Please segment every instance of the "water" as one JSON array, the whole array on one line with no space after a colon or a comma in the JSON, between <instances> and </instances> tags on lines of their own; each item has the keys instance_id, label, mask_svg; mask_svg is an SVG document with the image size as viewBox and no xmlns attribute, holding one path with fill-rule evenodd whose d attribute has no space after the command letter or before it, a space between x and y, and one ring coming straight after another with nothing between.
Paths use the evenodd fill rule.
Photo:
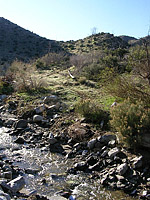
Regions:
<instances>
[{"instance_id":1,"label":"water","mask_svg":"<svg viewBox=\"0 0 150 200\"><path fill-rule=\"evenodd\" d=\"M13 139L7 132L7 128L0 128L0 152L6 155L8 159L14 160L13 165L20 168L25 177L26 181L26 189L31 190L29 191L35 190L39 193L43 195L52 196L62 190L67 191L71 190L73 195L75 195L77 200L110 200L124 200L122 199L132 200L133 198L128 196L120 191L113 191L103 188L100 184L100 179L91 179L91 174L86 174L82 172L76 175L68 175L65 173L67 169L74 165L72 160L67 160L61 155L57 154L53 154L47 151L43 151L43 150L39 148L34 148L36 149L31 148L27 145L20 145L13 143Z\"/></svg>"}]
</instances>

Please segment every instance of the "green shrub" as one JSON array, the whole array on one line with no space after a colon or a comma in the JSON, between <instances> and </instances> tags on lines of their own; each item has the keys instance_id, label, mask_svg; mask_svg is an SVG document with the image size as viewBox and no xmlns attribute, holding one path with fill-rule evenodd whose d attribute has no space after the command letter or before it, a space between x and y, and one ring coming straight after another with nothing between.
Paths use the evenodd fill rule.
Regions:
<instances>
[{"instance_id":1,"label":"green shrub","mask_svg":"<svg viewBox=\"0 0 150 200\"><path fill-rule=\"evenodd\" d=\"M97 105L96 103L91 101L90 99L85 99L87 100L82 100L77 103L75 107L76 112L83 116L84 118L85 116L86 121L92 123L93 123L100 126L101 125L103 125L100 123L104 123L103 128L108 128L109 114L104 110L103 109L101 105Z\"/></svg>"},{"instance_id":2,"label":"green shrub","mask_svg":"<svg viewBox=\"0 0 150 200\"><path fill-rule=\"evenodd\" d=\"M0 94L11 94L14 90L13 91L12 80L8 78L10 78L11 77L5 76L2 78L0 78Z\"/></svg>"},{"instance_id":3,"label":"green shrub","mask_svg":"<svg viewBox=\"0 0 150 200\"><path fill-rule=\"evenodd\" d=\"M150 90L149 88L139 77L130 75L129 74L126 74L113 76L115 77L109 80L109 83L105 85L105 91L116 98L116 99L120 99L124 100L130 98L130 101L134 102L138 101L142 101L144 105L150 106ZM109 77L111 78L111 76Z\"/></svg>"},{"instance_id":4,"label":"green shrub","mask_svg":"<svg viewBox=\"0 0 150 200\"><path fill-rule=\"evenodd\" d=\"M122 103L115 107L111 109L110 114L112 119L110 121L111 126L115 128L115 129L120 135L123 141L124 142L129 146L133 148L134 148L141 144L140 143L141 137L143 133L149 132L150 128L150 109L146 108L145 107L143 103L144 102L131 103L129 99L127 99Z\"/></svg>"}]
</instances>

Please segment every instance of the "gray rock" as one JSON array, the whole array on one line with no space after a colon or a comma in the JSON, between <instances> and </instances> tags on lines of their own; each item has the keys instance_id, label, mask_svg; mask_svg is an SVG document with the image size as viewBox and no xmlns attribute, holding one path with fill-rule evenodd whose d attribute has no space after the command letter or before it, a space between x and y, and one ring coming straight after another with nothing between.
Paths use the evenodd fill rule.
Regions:
<instances>
[{"instance_id":1,"label":"gray rock","mask_svg":"<svg viewBox=\"0 0 150 200\"><path fill-rule=\"evenodd\" d=\"M97 139L93 138L95 139L90 140L87 145L87 146L89 149L93 149L97 141Z\"/></svg>"},{"instance_id":2,"label":"gray rock","mask_svg":"<svg viewBox=\"0 0 150 200\"><path fill-rule=\"evenodd\" d=\"M36 108L35 109L36 114L40 114L44 112L46 108L45 105L42 104L42 105Z\"/></svg>"},{"instance_id":3,"label":"gray rock","mask_svg":"<svg viewBox=\"0 0 150 200\"><path fill-rule=\"evenodd\" d=\"M34 115L33 118L33 122L42 122L43 118L41 115Z\"/></svg>"},{"instance_id":4,"label":"gray rock","mask_svg":"<svg viewBox=\"0 0 150 200\"><path fill-rule=\"evenodd\" d=\"M23 176L20 176L16 178L7 183L3 182L5 183L2 183L2 186L7 189L14 193L15 193L21 190L25 185L25 180Z\"/></svg>"},{"instance_id":5,"label":"gray rock","mask_svg":"<svg viewBox=\"0 0 150 200\"><path fill-rule=\"evenodd\" d=\"M58 97L55 95L50 95L52 96L48 96L44 98L43 102L46 104L51 104L49 103L57 102L58 101Z\"/></svg>"},{"instance_id":6,"label":"gray rock","mask_svg":"<svg viewBox=\"0 0 150 200\"><path fill-rule=\"evenodd\" d=\"M115 157L120 151L120 149L116 147L112 149L108 152L108 156L111 158Z\"/></svg>"},{"instance_id":7,"label":"gray rock","mask_svg":"<svg viewBox=\"0 0 150 200\"><path fill-rule=\"evenodd\" d=\"M49 137L48 142L52 145L58 142L57 141L57 140L52 133L50 133L48 139Z\"/></svg>"},{"instance_id":8,"label":"gray rock","mask_svg":"<svg viewBox=\"0 0 150 200\"><path fill-rule=\"evenodd\" d=\"M26 128L28 123L27 124L27 120L22 119L17 122L16 123L15 125L14 125L16 129L25 128Z\"/></svg>"},{"instance_id":9,"label":"gray rock","mask_svg":"<svg viewBox=\"0 0 150 200\"><path fill-rule=\"evenodd\" d=\"M117 140L116 135L112 135L114 134L110 135L105 135L98 137L98 141L102 143L107 144L111 141L114 140L116 141Z\"/></svg>"},{"instance_id":10,"label":"gray rock","mask_svg":"<svg viewBox=\"0 0 150 200\"><path fill-rule=\"evenodd\" d=\"M6 171L8 172L4 172L4 178L12 180L12 171Z\"/></svg>"},{"instance_id":11,"label":"gray rock","mask_svg":"<svg viewBox=\"0 0 150 200\"><path fill-rule=\"evenodd\" d=\"M79 151L81 148L81 144L80 143L76 143L73 147L76 151Z\"/></svg>"},{"instance_id":12,"label":"gray rock","mask_svg":"<svg viewBox=\"0 0 150 200\"><path fill-rule=\"evenodd\" d=\"M12 118L9 119L5 121L5 126L9 127L14 125L17 120L18 119Z\"/></svg>"},{"instance_id":13,"label":"gray rock","mask_svg":"<svg viewBox=\"0 0 150 200\"><path fill-rule=\"evenodd\" d=\"M8 96L4 94L2 95L0 95L0 100L3 101L6 99L7 99Z\"/></svg>"},{"instance_id":14,"label":"gray rock","mask_svg":"<svg viewBox=\"0 0 150 200\"><path fill-rule=\"evenodd\" d=\"M116 172L122 176L123 175L127 172L128 168L128 164L126 163L122 163L124 164L119 165L117 168Z\"/></svg>"},{"instance_id":15,"label":"gray rock","mask_svg":"<svg viewBox=\"0 0 150 200\"><path fill-rule=\"evenodd\" d=\"M0 191L0 200L11 200L11 197L9 196L10 195L3 192Z\"/></svg>"}]
</instances>

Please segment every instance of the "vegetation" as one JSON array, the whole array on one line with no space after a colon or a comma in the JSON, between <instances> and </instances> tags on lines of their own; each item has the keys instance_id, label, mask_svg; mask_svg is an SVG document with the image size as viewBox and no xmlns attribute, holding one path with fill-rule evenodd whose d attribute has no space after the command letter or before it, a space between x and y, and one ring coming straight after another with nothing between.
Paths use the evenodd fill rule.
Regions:
<instances>
[{"instance_id":1,"label":"vegetation","mask_svg":"<svg viewBox=\"0 0 150 200\"><path fill-rule=\"evenodd\" d=\"M111 115L112 119L110 122L111 124L115 129L117 131L121 134L121 139L128 145L133 148L139 146L142 138L142 134L145 133L149 132L150 128L150 108L147 108L145 107L143 102L141 102L131 103L130 99L128 99L121 103L116 107L111 109Z\"/></svg>"},{"instance_id":2,"label":"vegetation","mask_svg":"<svg viewBox=\"0 0 150 200\"><path fill-rule=\"evenodd\" d=\"M98 33L77 41L58 42L45 39L29 32L24 32L24 30L8 21L0 18L1 28L0 33L7 23L10 28L10 36L11 41L7 47L10 52L6 56L0 57L1 71L4 72L0 79L0 94L9 94L13 93L32 102L36 95L41 97L46 92L49 94L55 94L61 97L64 102L70 106L89 123L104 130L113 129L118 134L122 136L123 141L127 143L130 147L134 147L140 144L141 136L149 130L150 123L149 119L150 111L150 53L149 36L139 40L125 36L117 37L108 33ZM118 106L111 108L111 105L115 101L117 101ZM69 73L76 78L72 79ZM2 46L5 45L5 37ZM20 45L17 44L21 41Z\"/></svg>"}]
</instances>

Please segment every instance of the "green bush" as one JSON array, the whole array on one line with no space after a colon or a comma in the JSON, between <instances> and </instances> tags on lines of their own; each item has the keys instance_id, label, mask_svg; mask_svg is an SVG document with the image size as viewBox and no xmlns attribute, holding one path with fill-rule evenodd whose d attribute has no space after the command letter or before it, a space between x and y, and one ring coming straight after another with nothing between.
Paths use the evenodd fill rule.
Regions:
<instances>
[{"instance_id":1,"label":"green bush","mask_svg":"<svg viewBox=\"0 0 150 200\"><path fill-rule=\"evenodd\" d=\"M121 137L123 142L124 142L130 147L134 148L140 145L141 137L143 133L145 133L149 132L150 128L150 109L146 108L145 107L143 103L144 102L131 103L129 99L127 99L122 103L115 107L111 109L110 114L112 119L110 121L111 126L115 128L115 130L119 133Z\"/></svg>"},{"instance_id":2,"label":"green bush","mask_svg":"<svg viewBox=\"0 0 150 200\"><path fill-rule=\"evenodd\" d=\"M14 91L13 88L12 84L12 80L9 80L9 77L6 76L0 79L0 94L10 94Z\"/></svg>"},{"instance_id":3,"label":"green bush","mask_svg":"<svg viewBox=\"0 0 150 200\"><path fill-rule=\"evenodd\" d=\"M101 105L97 105L96 103L91 101L90 99L85 99L87 100L82 100L77 103L75 107L76 112L83 116L84 118L85 116L86 121L92 123L93 123L100 126L103 125L100 123L104 123L103 126L103 128L107 129L108 127L109 115L107 111L106 113L105 109L104 111Z\"/></svg>"}]
</instances>

